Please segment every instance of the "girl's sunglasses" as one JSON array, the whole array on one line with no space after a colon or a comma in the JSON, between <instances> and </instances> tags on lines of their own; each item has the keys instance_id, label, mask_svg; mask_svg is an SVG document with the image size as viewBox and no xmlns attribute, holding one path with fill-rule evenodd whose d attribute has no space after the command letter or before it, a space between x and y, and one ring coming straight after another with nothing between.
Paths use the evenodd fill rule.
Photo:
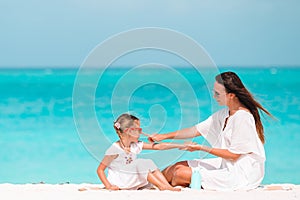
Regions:
<instances>
[{"instance_id":1,"label":"girl's sunglasses","mask_svg":"<svg viewBox=\"0 0 300 200\"><path fill-rule=\"evenodd\" d=\"M123 131L125 132L130 131L138 131L140 135L142 132L142 128L138 127L129 127L131 128L127 128Z\"/></svg>"}]
</instances>

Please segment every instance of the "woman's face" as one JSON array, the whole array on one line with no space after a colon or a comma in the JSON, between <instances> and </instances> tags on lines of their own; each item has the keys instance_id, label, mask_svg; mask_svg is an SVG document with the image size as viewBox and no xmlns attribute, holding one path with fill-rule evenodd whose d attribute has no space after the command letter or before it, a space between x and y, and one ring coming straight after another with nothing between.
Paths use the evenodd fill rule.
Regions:
<instances>
[{"instance_id":1,"label":"woman's face","mask_svg":"<svg viewBox=\"0 0 300 200\"><path fill-rule=\"evenodd\" d=\"M215 81L214 86L213 96L218 103L218 104L222 106L227 105L227 94L224 86L221 84L217 82L216 83Z\"/></svg>"}]
</instances>

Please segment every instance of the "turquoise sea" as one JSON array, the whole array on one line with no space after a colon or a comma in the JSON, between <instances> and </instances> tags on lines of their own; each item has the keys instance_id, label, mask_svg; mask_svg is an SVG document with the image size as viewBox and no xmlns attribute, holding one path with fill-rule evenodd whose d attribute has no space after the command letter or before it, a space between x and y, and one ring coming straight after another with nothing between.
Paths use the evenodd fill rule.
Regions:
<instances>
[{"instance_id":1,"label":"turquoise sea","mask_svg":"<svg viewBox=\"0 0 300 200\"><path fill-rule=\"evenodd\" d=\"M35 183L39 182L52 183L80 183L84 182L93 183L99 183L96 171L99 161L108 145L118 139L112 128L112 124L117 115L129 111L139 117L146 133L162 133L193 125L201 120L205 119L213 112L221 108L212 100L211 93L215 74L211 73L210 69L205 69L201 73L191 68L182 68L162 69L154 67L134 70L127 68L112 68L105 70L100 78L96 68L87 70L79 80L76 68L26 68L0 69L0 183ZM300 144L300 67L237 67L233 68L221 67L219 72L231 70L239 75L246 86L262 104L266 108L274 115L275 119L263 117L265 128L266 141L265 148L267 157L264 184L275 183L289 183L300 184ZM145 151L141 156L153 159L161 169L175 161L209 156L204 154L184 152L177 150L169 150L161 152ZM99 78L96 86L90 81ZM201 138L195 141L206 143ZM80 90L76 91L75 82ZM143 135L142 140L147 140Z\"/></svg>"}]
</instances>

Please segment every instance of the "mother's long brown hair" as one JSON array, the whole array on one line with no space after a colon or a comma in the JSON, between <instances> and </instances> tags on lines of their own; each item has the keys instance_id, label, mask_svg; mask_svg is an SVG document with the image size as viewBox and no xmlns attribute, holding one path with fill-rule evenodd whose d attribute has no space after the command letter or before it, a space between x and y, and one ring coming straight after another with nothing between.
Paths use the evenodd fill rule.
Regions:
<instances>
[{"instance_id":1,"label":"mother's long brown hair","mask_svg":"<svg viewBox=\"0 0 300 200\"><path fill-rule=\"evenodd\" d=\"M233 72L225 72L216 76L215 78L218 83L224 85L225 88L227 93L233 93L246 108L249 109L253 116L255 120L256 129L259 137L262 143L266 142L265 141L264 133L264 129L260 118L259 109L266 113L267 115L272 116L260 103L255 100L251 93L247 90L242 82L238 76L238 75Z\"/></svg>"}]
</instances>

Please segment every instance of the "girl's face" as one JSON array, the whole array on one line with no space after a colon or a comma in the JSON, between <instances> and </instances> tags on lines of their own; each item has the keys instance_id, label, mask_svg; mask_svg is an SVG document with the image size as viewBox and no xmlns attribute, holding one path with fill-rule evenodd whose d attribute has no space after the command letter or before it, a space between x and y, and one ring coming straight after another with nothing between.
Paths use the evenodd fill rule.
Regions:
<instances>
[{"instance_id":1,"label":"girl's face","mask_svg":"<svg viewBox=\"0 0 300 200\"><path fill-rule=\"evenodd\" d=\"M213 90L214 95L213 96L218 103L219 105L224 106L222 105L227 105L227 94L228 94L225 89L225 87L221 84L217 82L215 82L214 87L214 92Z\"/></svg>"},{"instance_id":2,"label":"girl's face","mask_svg":"<svg viewBox=\"0 0 300 200\"><path fill-rule=\"evenodd\" d=\"M124 132L127 134L128 134L129 138L130 138L131 142L138 142L140 135L142 132L142 128L140 128L140 121L135 121L134 126L126 129L125 130Z\"/></svg>"}]
</instances>

